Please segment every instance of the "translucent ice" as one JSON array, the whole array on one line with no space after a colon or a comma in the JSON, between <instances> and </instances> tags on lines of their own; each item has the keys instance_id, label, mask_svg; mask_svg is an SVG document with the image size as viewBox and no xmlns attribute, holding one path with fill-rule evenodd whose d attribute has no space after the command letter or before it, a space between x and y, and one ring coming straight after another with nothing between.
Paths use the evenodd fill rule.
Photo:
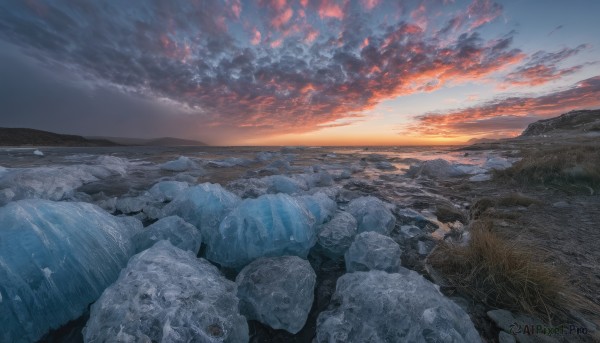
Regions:
<instances>
[{"instance_id":1,"label":"translucent ice","mask_svg":"<svg viewBox=\"0 0 600 343\"><path fill-rule=\"evenodd\" d=\"M207 258L227 267L241 268L255 259L261 257L292 255L306 257L311 247L315 244L316 238L314 227L315 219L309 211L293 197L285 194L271 194L252 199L246 199L226 217L222 221L218 231L210 231L216 233L203 241L207 244Z\"/></svg>"},{"instance_id":2,"label":"translucent ice","mask_svg":"<svg viewBox=\"0 0 600 343\"><path fill-rule=\"evenodd\" d=\"M33 151L33 154L37 156L44 156L44 153L41 151L36 149L36 150Z\"/></svg>"},{"instance_id":3,"label":"translucent ice","mask_svg":"<svg viewBox=\"0 0 600 343\"><path fill-rule=\"evenodd\" d=\"M161 240L168 240L173 245L183 250L188 250L196 254L200 249L202 238L200 231L193 226L177 216L170 216L161 219L137 233L132 239L136 249L136 253L145 250L152 246L157 242Z\"/></svg>"},{"instance_id":4,"label":"translucent ice","mask_svg":"<svg viewBox=\"0 0 600 343\"><path fill-rule=\"evenodd\" d=\"M234 193L242 198L255 198L262 195L266 194L269 186L263 179L251 178L247 179L238 179L231 182L227 185L227 189Z\"/></svg>"},{"instance_id":5,"label":"translucent ice","mask_svg":"<svg viewBox=\"0 0 600 343\"><path fill-rule=\"evenodd\" d=\"M347 211L351 213L356 219L358 223L358 232L373 231L388 235L393 230L395 223L395 218L391 212L382 201L377 198L370 196L365 197L360 197L353 200L349 203Z\"/></svg>"},{"instance_id":6,"label":"translucent ice","mask_svg":"<svg viewBox=\"0 0 600 343\"><path fill-rule=\"evenodd\" d=\"M169 161L160 165L160 168L167 171L179 172L188 170L198 168L198 164L196 162L185 156L180 156L177 160Z\"/></svg>"},{"instance_id":7,"label":"translucent ice","mask_svg":"<svg viewBox=\"0 0 600 343\"><path fill-rule=\"evenodd\" d=\"M427 176L433 178L441 178L439 179L447 178L463 176L465 175L464 171L459 168L455 165L443 159L436 159L422 162L418 164L410 166L410 167L406 174L412 177L416 177L422 175Z\"/></svg>"},{"instance_id":8,"label":"translucent ice","mask_svg":"<svg viewBox=\"0 0 600 343\"><path fill-rule=\"evenodd\" d=\"M148 202L149 200L148 198L141 196L139 197L125 197L117 199L115 206L117 210L124 214L127 214L141 212Z\"/></svg>"},{"instance_id":9,"label":"translucent ice","mask_svg":"<svg viewBox=\"0 0 600 343\"><path fill-rule=\"evenodd\" d=\"M492 157L488 158L484 165L484 168L488 169L503 170L508 168L511 167L512 163L508 160L505 158L499 157L495 156L497 157Z\"/></svg>"},{"instance_id":10,"label":"translucent ice","mask_svg":"<svg viewBox=\"0 0 600 343\"><path fill-rule=\"evenodd\" d=\"M302 329L305 324L313 302L316 279L316 275L309 262L296 256L283 256L279 257L261 258L254 261L241 270L236 279L240 304L240 312L249 319L257 320L275 329L282 329L295 334Z\"/></svg>"},{"instance_id":11,"label":"translucent ice","mask_svg":"<svg viewBox=\"0 0 600 343\"><path fill-rule=\"evenodd\" d=\"M309 188L305 181L281 175L275 175L262 178L268 186L267 192L272 193L278 193L295 194L303 192Z\"/></svg>"},{"instance_id":12,"label":"translucent ice","mask_svg":"<svg viewBox=\"0 0 600 343\"><path fill-rule=\"evenodd\" d=\"M238 313L238 300L236 296L236 285L221 275L217 268L204 259L196 258L195 254L174 247L167 241L160 241L150 248L132 257L127 266L121 273L117 281L106 289L98 301L92 305L89 319L83 332L85 342L247 342L249 339L246 319Z\"/></svg>"},{"instance_id":13,"label":"translucent ice","mask_svg":"<svg viewBox=\"0 0 600 343\"><path fill-rule=\"evenodd\" d=\"M315 218L316 222L315 223L316 225L320 225L330 220L336 211L337 210L337 206L336 202L330 199L326 194L322 193L317 193L313 195L308 195L298 196L297 198L312 214Z\"/></svg>"},{"instance_id":14,"label":"translucent ice","mask_svg":"<svg viewBox=\"0 0 600 343\"><path fill-rule=\"evenodd\" d=\"M171 201L185 189L189 188L189 184L185 182L175 181L163 181L156 184L148 191L151 196L156 200L161 202L166 201Z\"/></svg>"},{"instance_id":15,"label":"translucent ice","mask_svg":"<svg viewBox=\"0 0 600 343\"><path fill-rule=\"evenodd\" d=\"M324 253L330 258L337 259L343 256L352 243L357 231L357 221L352 215L347 212L338 212L330 221L324 224L318 235L318 243Z\"/></svg>"},{"instance_id":16,"label":"translucent ice","mask_svg":"<svg viewBox=\"0 0 600 343\"><path fill-rule=\"evenodd\" d=\"M182 192L170 203L163 208L164 215L177 215L193 225L202 232L203 241L207 242L209 236L215 235L223 218L240 202L240 198L234 194L226 190L217 184L205 183L187 189Z\"/></svg>"},{"instance_id":17,"label":"translucent ice","mask_svg":"<svg viewBox=\"0 0 600 343\"><path fill-rule=\"evenodd\" d=\"M331 302L335 307L321 313L317 320L317 329L316 342L321 343L340 342L357 343L368 342L373 343L396 342L482 342L469 317L458 305L443 296L434 285L415 272L402 269L401 273L388 273L381 271L358 272L346 274L339 278L336 285L336 290Z\"/></svg>"},{"instance_id":18,"label":"translucent ice","mask_svg":"<svg viewBox=\"0 0 600 343\"><path fill-rule=\"evenodd\" d=\"M3 300L0 304L0 315L2 319L1 342L34 341L38 339L50 329L58 327L80 316L91 302L95 301L106 287L116 280L121 268L125 266L134 249L131 243L131 237L142 228L141 223L133 218L118 218L110 215L98 207L85 203L54 202L45 200L23 200L10 203L0 209L0 293Z\"/></svg>"},{"instance_id":19,"label":"translucent ice","mask_svg":"<svg viewBox=\"0 0 600 343\"><path fill-rule=\"evenodd\" d=\"M354 241L346 252L345 257L346 268L347 272L375 270L380 270L392 273L400 271L401 256L402 252L399 245L391 238L374 232L363 232L355 237Z\"/></svg>"},{"instance_id":20,"label":"translucent ice","mask_svg":"<svg viewBox=\"0 0 600 343\"><path fill-rule=\"evenodd\" d=\"M34 198L54 200L61 200L73 197L75 190L85 184L118 175L124 176L130 163L126 160L112 156L101 156L90 164L74 165L54 167L17 168L7 169L4 173L0 173L0 206L11 201Z\"/></svg>"},{"instance_id":21,"label":"translucent ice","mask_svg":"<svg viewBox=\"0 0 600 343\"><path fill-rule=\"evenodd\" d=\"M212 160L208 162L208 165L214 167L219 167L223 168L238 166L246 166L251 164L255 162L254 161L249 159L233 157L232 157L221 160Z\"/></svg>"}]
</instances>

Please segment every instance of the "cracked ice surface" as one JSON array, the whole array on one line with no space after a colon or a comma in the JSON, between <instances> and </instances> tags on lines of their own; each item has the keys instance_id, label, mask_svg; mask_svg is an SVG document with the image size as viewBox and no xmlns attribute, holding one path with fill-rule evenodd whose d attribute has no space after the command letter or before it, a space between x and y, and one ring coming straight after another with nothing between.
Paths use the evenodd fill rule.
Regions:
<instances>
[{"instance_id":1,"label":"cracked ice surface","mask_svg":"<svg viewBox=\"0 0 600 343\"><path fill-rule=\"evenodd\" d=\"M260 257L294 255L305 258L316 241L316 234L314 226L315 218L298 200L286 194L262 195L255 199L245 199L228 215L224 218L215 234L210 237L205 241L207 245L207 258L224 266L236 268L240 268Z\"/></svg>"},{"instance_id":2,"label":"cracked ice surface","mask_svg":"<svg viewBox=\"0 0 600 343\"><path fill-rule=\"evenodd\" d=\"M84 203L55 202L44 200L23 200L0 207L0 293L2 298L14 300L10 302L0 302L0 317L2 321L1 342L29 342L37 340L50 329L58 327L80 316L91 302L95 301L106 287L114 281L133 253L131 237L143 227L137 219L113 217L95 205Z\"/></svg>"},{"instance_id":3,"label":"cracked ice surface","mask_svg":"<svg viewBox=\"0 0 600 343\"><path fill-rule=\"evenodd\" d=\"M319 343L338 342L359 343L366 342L376 343L393 342L482 342L469 317L458 305L442 295L434 285L415 272L402 268L400 273L388 273L376 270L346 274L339 278L336 285L336 290L331 303L335 304L332 309L322 312L317 319L317 335L315 341Z\"/></svg>"},{"instance_id":4,"label":"cracked ice surface","mask_svg":"<svg viewBox=\"0 0 600 343\"><path fill-rule=\"evenodd\" d=\"M106 289L98 301L92 305L89 319L83 331L85 342L221 342L230 343L245 342L249 340L246 318L239 314L235 283L226 279L215 266L191 253L172 246L168 241L160 241L150 248L132 257L127 266L121 273L117 281Z\"/></svg>"}]
</instances>

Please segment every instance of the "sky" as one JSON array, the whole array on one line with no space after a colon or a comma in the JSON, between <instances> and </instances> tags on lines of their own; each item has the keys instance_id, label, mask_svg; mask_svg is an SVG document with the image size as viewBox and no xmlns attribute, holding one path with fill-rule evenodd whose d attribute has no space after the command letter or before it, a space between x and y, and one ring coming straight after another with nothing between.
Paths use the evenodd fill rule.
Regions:
<instances>
[{"instance_id":1,"label":"sky","mask_svg":"<svg viewBox=\"0 0 600 343\"><path fill-rule=\"evenodd\" d=\"M168 136L200 140L213 145L402 145L459 144L473 138L517 136L529 123L577 109L600 108L600 1L490 0L253 0L133 0L129 1L45 0L7 0L0 2L0 127L27 127L63 133L97 136L152 138Z\"/></svg>"}]
</instances>

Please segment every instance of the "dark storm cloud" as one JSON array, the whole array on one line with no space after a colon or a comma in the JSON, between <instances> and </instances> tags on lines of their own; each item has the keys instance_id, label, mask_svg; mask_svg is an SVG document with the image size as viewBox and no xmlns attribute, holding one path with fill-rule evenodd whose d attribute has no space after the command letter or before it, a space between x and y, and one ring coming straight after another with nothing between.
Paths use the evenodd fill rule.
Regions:
<instances>
[{"instance_id":1,"label":"dark storm cloud","mask_svg":"<svg viewBox=\"0 0 600 343\"><path fill-rule=\"evenodd\" d=\"M108 99L131 99L127 106L115 100L111 108L99 107L88 111L85 118L91 122L114 120L118 104L129 111L120 119L137 121L142 117L154 127L161 127L172 111L172 121L181 125L243 132L248 135L310 131L339 119L359 116L383 100L402 95L435 90L450 82L458 83L484 77L523 60L526 56L519 50L511 47L512 34L491 40L483 38L474 30L498 17L503 8L490 0L476 0L467 4L465 13L444 18L436 24L428 22L430 9L423 3L414 8L403 8L392 2L369 0L354 1L318 0L305 1L265 0L257 2L228 0L160 1L85 1L67 0L45 1L5 1L0 6L0 38L19 47L19 51L44 66L82 81L61 90L65 92L99 94ZM394 22L381 21L374 16L391 10ZM43 122L43 115L30 108L31 123ZM61 116L61 111L57 110L45 116ZM148 109L152 102L160 104L153 110ZM48 105L38 111L50 111ZM2 124L15 120L4 118Z\"/></svg>"}]
</instances>

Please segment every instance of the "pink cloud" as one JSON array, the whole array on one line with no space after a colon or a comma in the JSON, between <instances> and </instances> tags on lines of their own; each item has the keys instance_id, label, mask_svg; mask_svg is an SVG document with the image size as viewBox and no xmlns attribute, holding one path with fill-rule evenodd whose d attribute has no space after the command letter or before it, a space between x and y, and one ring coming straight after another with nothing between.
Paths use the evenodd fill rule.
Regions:
<instances>
[{"instance_id":1,"label":"pink cloud","mask_svg":"<svg viewBox=\"0 0 600 343\"><path fill-rule=\"evenodd\" d=\"M321 18L335 18L340 20L344 18L344 14L341 6L337 3L332 0L321 0L318 6L318 13Z\"/></svg>"},{"instance_id":2,"label":"pink cloud","mask_svg":"<svg viewBox=\"0 0 600 343\"><path fill-rule=\"evenodd\" d=\"M376 7L382 1L380 0L361 0L361 3L364 8L369 11Z\"/></svg>"},{"instance_id":3,"label":"pink cloud","mask_svg":"<svg viewBox=\"0 0 600 343\"><path fill-rule=\"evenodd\" d=\"M253 29L251 41L250 41L252 45L256 45L260 44L261 40L261 33L255 26Z\"/></svg>"}]
</instances>

